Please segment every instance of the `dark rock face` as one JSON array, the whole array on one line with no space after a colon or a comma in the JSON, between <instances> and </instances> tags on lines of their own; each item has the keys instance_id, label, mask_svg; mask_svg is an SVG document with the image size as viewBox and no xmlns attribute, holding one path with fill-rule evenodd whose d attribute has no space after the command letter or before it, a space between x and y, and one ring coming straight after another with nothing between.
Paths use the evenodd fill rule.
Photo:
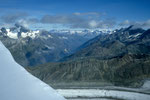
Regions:
<instances>
[{"instance_id":1,"label":"dark rock face","mask_svg":"<svg viewBox=\"0 0 150 100\"><path fill-rule=\"evenodd\" d=\"M80 46L77 52L73 54L62 59L63 60L60 60L65 62L55 63L50 63L38 66L39 67L33 68L28 68L28 69L31 73L47 83L54 81L65 81L69 82L74 81L90 81L88 82L97 81L105 81L113 83L115 85L139 87L142 83L141 80L145 79L150 77L150 36L149 38L150 31L148 30L144 30L139 28L134 30L132 25L130 27L118 30L112 34L110 34L100 35L92 39Z\"/></svg>"},{"instance_id":2,"label":"dark rock face","mask_svg":"<svg viewBox=\"0 0 150 100\"><path fill-rule=\"evenodd\" d=\"M1 28L1 35L2 35L6 36L7 34L7 32L5 28L3 28L5 27Z\"/></svg>"}]
</instances>

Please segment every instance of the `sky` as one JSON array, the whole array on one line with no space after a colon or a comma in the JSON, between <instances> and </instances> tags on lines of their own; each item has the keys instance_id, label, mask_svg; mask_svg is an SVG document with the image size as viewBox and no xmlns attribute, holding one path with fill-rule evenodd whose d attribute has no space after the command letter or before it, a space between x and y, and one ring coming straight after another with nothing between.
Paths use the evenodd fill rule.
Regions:
<instances>
[{"instance_id":1,"label":"sky","mask_svg":"<svg viewBox=\"0 0 150 100\"><path fill-rule=\"evenodd\" d=\"M0 25L5 27L9 27L17 23L21 24L27 27L34 29L48 29L46 30L55 29L110 29L127 26L131 25L135 25L138 27L150 28L150 12L149 14L150 9L150 0L0 0Z\"/></svg>"}]
</instances>

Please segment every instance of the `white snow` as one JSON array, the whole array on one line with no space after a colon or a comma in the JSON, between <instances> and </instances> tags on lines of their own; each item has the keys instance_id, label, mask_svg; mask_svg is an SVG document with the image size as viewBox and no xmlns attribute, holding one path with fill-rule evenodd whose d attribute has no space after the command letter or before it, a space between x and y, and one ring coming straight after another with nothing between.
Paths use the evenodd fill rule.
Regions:
<instances>
[{"instance_id":1,"label":"white snow","mask_svg":"<svg viewBox=\"0 0 150 100\"><path fill-rule=\"evenodd\" d=\"M21 36L24 38L28 36L32 38L33 39L39 34L39 30L35 31L25 32L27 33L23 32L22 31Z\"/></svg>"},{"instance_id":2,"label":"white snow","mask_svg":"<svg viewBox=\"0 0 150 100\"><path fill-rule=\"evenodd\" d=\"M16 63L10 53L4 46L0 41L0 100L65 100L65 99L49 86L35 77L28 73L23 67Z\"/></svg>"},{"instance_id":3,"label":"white snow","mask_svg":"<svg viewBox=\"0 0 150 100\"><path fill-rule=\"evenodd\" d=\"M51 49L56 49L54 48L56 47L52 46L45 45L45 47L48 47L46 48L53 50Z\"/></svg>"},{"instance_id":4,"label":"white snow","mask_svg":"<svg viewBox=\"0 0 150 100\"><path fill-rule=\"evenodd\" d=\"M143 33L139 33L135 35L133 36L136 37L137 37Z\"/></svg>"},{"instance_id":5,"label":"white snow","mask_svg":"<svg viewBox=\"0 0 150 100\"><path fill-rule=\"evenodd\" d=\"M74 34L83 36L81 35L83 35L96 33L97 35L103 33L111 33L112 31L113 30L103 29L92 29L94 30L90 29L82 30L83 29L79 30L81 29L77 30L71 30L67 29L69 30L65 29L67 30L50 30L51 33L55 33L64 34L72 34L73 35Z\"/></svg>"},{"instance_id":6,"label":"white snow","mask_svg":"<svg viewBox=\"0 0 150 100\"><path fill-rule=\"evenodd\" d=\"M68 51L65 47L64 52L68 52Z\"/></svg>"},{"instance_id":7,"label":"white snow","mask_svg":"<svg viewBox=\"0 0 150 100\"><path fill-rule=\"evenodd\" d=\"M122 99L129 100L150 100L150 95L146 94L139 93L135 92L119 91L115 90L108 90L92 89L57 89L58 93L62 94L64 97L73 98L73 97L76 98L81 97L85 98L83 97L90 98L99 98L103 97L105 98L110 97Z\"/></svg>"},{"instance_id":8,"label":"white snow","mask_svg":"<svg viewBox=\"0 0 150 100\"><path fill-rule=\"evenodd\" d=\"M10 29L6 29L7 33L7 36L11 38L15 39L19 38L17 36L17 33L13 32L10 31Z\"/></svg>"},{"instance_id":9,"label":"white snow","mask_svg":"<svg viewBox=\"0 0 150 100\"><path fill-rule=\"evenodd\" d=\"M61 37L58 38L60 39L69 39L67 37L63 36Z\"/></svg>"},{"instance_id":10,"label":"white snow","mask_svg":"<svg viewBox=\"0 0 150 100\"><path fill-rule=\"evenodd\" d=\"M69 30L70 34L75 34L75 33L79 34L83 34L83 31L81 30L70 30L70 32Z\"/></svg>"},{"instance_id":11,"label":"white snow","mask_svg":"<svg viewBox=\"0 0 150 100\"><path fill-rule=\"evenodd\" d=\"M146 80L143 85L142 88L145 89L149 89L150 91L150 80Z\"/></svg>"},{"instance_id":12,"label":"white snow","mask_svg":"<svg viewBox=\"0 0 150 100\"><path fill-rule=\"evenodd\" d=\"M131 35L130 34L129 38L135 37L133 38L137 37L143 33L137 33L139 34Z\"/></svg>"},{"instance_id":13,"label":"white snow","mask_svg":"<svg viewBox=\"0 0 150 100\"><path fill-rule=\"evenodd\" d=\"M21 36L22 38L26 38L28 36L32 38L33 40L38 34L39 36L39 32L41 31L37 30L36 31L22 32L21 31ZM18 39L18 35L17 37L19 31L21 30L17 29L19 30L15 32L9 30L11 29L6 29L7 33L7 36L14 39Z\"/></svg>"},{"instance_id":14,"label":"white snow","mask_svg":"<svg viewBox=\"0 0 150 100\"><path fill-rule=\"evenodd\" d=\"M48 35L49 38L54 38L50 35Z\"/></svg>"}]
</instances>

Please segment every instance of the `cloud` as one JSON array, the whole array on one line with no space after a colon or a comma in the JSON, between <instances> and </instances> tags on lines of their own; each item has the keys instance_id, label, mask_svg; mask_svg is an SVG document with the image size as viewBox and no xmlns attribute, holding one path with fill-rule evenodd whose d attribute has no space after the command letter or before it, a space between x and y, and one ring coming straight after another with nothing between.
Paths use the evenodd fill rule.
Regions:
<instances>
[{"instance_id":1,"label":"cloud","mask_svg":"<svg viewBox=\"0 0 150 100\"><path fill-rule=\"evenodd\" d=\"M118 25L123 26L130 25L131 24L129 20L126 20L122 22Z\"/></svg>"},{"instance_id":2,"label":"cloud","mask_svg":"<svg viewBox=\"0 0 150 100\"><path fill-rule=\"evenodd\" d=\"M30 26L33 26L31 25L39 23L39 19L35 18L26 18L24 19L20 19L16 21L16 24L20 25L27 28Z\"/></svg>"},{"instance_id":3,"label":"cloud","mask_svg":"<svg viewBox=\"0 0 150 100\"><path fill-rule=\"evenodd\" d=\"M93 27L97 27L98 23L94 20L92 20L89 22L89 26Z\"/></svg>"},{"instance_id":4,"label":"cloud","mask_svg":"<svg viewBox=\"0 0 150 100\"><path fill-rule=\"evenodd\" d=\"M74 13L73 14L73 15L80 16L88 16L86 15L91 16L98 16L105 15L103 13L95 12L88 12L84 13L76 12Z\"/></svg>"},{"instance_id":5,"label":"cloud","mask_svg":"<svg viewBox=\"0 0 150 100\"><path fill-rule=\"evenodd\" d=\"M41 22L38 20L40 19L34 18L29 18L27 19L26 19L28 23L32 24Z\"/></svg>"},{"instance_id":6,"label":"cloud","mask_svg":"<svg viewBox=\"0 0 150 100\"><path fill-rule=\"evenodd\" d=\"M1 15L1 20L6 23L13 23L20 19L20 18L24 18L24 17L28 16L28 14L24 12L17 12L19 13L15 13L11 14L13 13L10 14L6 14L2 16Z\"/></svg>"},{"instance_id":7,"label":"cloud","mask_svg":"<svg viewBox=\"0 0 150 100\"><path fill-rule=\"evenodd\" d=\"M15 25L13 24L17 24L25 27L33 26L31 25L39 23L39 19L28 14L29 13L23 12L12 12L14 13L10 12L12 13L7 14L9 13L5 14L7 13L1 15L0 18L1 25L0 23L1 26L4 26L9 27L7 26L11 27Z\"/></svg>"},{"instance_id":8,"label":"cloud","mask_svg":"<svg viewBox=\"0 0 150 100\"><path fill-rule=\"evenodd\" d=\"M66 24L77 23L82 22L85 20L80 17L70 15L66 16L68 15L46 15L44 16L43 17L41 20L42 23L48 23L52 24L50 23L62 24Z\"/></svg>"},{"instance_id":9,"label":"cloud","mask_svg":"<svg viewBox=\"0 0 150 100\"><path fill-rule=\"evenodd\" d=\"M41 19L41 23L42 23L46 24L44 23L51 24L59 24L68 25L73 28L75 28L86 27L88 20L84 18L78 16L70 15L58 15L60 16L56 15L47 15L43 16L43 18Z\"/></svg>"},{"instance_id":10,"label":"cloud","mask_svg":"<svg viewBox=\"0 0 150 100\"><path fill-rule=\"evenodd\" d=\"M111 28L115 26L116 22L114 19L102 19L102 15L101 13L93 12L81 13L77 12L79 13L74 13L67 15L66 14L62 15L45 15L41 17L35 18L37 17L33 17L25 13L20 13L10 14L4 15L1 17L4 23L8 24L11 23L11 24L14 23L22 24L25 28L26 27L37 24L40 25L48 24L50 25L54 25L59 24L65 27L72 28L80 28L87 29L104 28Z\"/></svg>"},{"instance_id":11,"label":"cloud","mask_svg":"<svg viewBox=\"0 0 150 100\"><path fill-rule=\"evenodd\" d=\"M21 20L17 20L19 21L15 24L20 25L27 28L29 27L29 23L25 20L23 19L19 19Z\"/></svg>"},{"instance_id":12,"label":"cloud","mask_svg":"<svg viewBox=\"0 0 150 100\"><path fill-rule=\"evenodd\" d=\"M78 23L73 25L72 27L75 28L86 28L90 29L101 28L113 28L114 27L116 22L115 21L107 20L89 20L83 23Z\"/></svg>"},{"instance_id":13,"label":"cloud","mask_svg":"<svg viewBox=\"0 0 150 100\"><path fill-rule=\"evenodd\" d=\"M86 28L90 29L95 28L106 28L113 27L115 23L115 21L113 20L108 19L102 20L101 21L100 15L99 13L91 12L87 13L74 13L71 15L46 15L41 18L40 22L46 24L44 23L49 24L62 24L70 26L72 28ZM89 17L86 15L91 15L94 17ZM99 18L96 17L100 16L99 17Z\"/></svg>"},{"instance_id":14,"label":"cloud","mask_svg":"<svg viewBox=\"0 0 150 100\"><path fill-rule=\"evenodd\" d=\"M148 20L143 23L143 26L148 27L150 27L150 19Z\"/></svg>"},{"instance_id":15,"label":"cloud","mask_svg":"<svg viewBox=\"0 0 150 100\"><path fill-rule=\"evenodd\" d=\"M139 28L137 27L142 28L150 28L150 18L149 20L143 21L132 21L126 20L120 23L119 26L124 27L122 26L127 26L134 25L134 27Z\"/></svg>"}]
</instances>

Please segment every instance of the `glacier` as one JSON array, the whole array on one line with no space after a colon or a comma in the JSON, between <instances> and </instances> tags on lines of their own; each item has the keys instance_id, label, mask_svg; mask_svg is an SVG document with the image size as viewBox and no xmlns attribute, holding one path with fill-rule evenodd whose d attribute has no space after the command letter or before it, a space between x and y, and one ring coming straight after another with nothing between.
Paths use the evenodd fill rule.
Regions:
<instances>
[{"instance_id":1,"label":"glacier","mask_svg":"<svg viewBox=\"0 0 150 100\"><path fill-rule=\"evenodd\" d=\"M23 67L16 63L8 49L0 42L0 100L66 100L66 99L56 92L56 91L46 84L32 75L26 71Z\"/></svg>"},{"instance_id":2,"label":"glacier","mask_svg":"<svg viewBox=\"0 0 150 100\"><path fill-rule=\"evenodd\" d=\"M80 98L82 98L81 100L102 100L100 99L104 100L102 99L109 100L117 100L115 99L120 100L150 100L150 96L149 93L143 93L139 91L140 92L136 91L128 91L130 90L126 88L126 90L121 90L121 87L120 90L110 89L97 89L99 88L91 89L81 89L77 88L79 89L57 89L58 93L62 94L64 97L69 98L75 98L71 100L80 100ZM90 99L87 98L92 98ZM113 99L110 99L111 98Z\"/></svg>"}]
</instances>

